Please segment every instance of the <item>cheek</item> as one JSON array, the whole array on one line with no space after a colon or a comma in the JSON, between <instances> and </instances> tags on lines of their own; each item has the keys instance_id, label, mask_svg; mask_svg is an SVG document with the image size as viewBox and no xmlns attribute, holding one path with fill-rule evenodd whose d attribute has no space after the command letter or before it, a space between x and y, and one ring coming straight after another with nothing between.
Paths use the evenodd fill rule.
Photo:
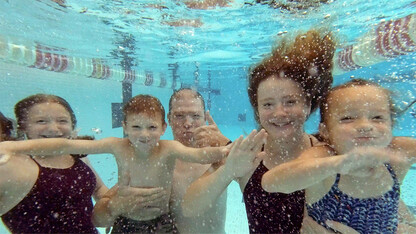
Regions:
<instances>
[{"instance_id":1,"label":"cheek","mask_svg":"<svg viewBox=\"0 0 416 234\"><path fill-rule=\"evenodd\" d=\"M32 124L28 124L23 130L23 132L28 133L35 134L45 130L45 126L43 125Z\"/></svg>"},{"instance_id":2,"label":"cheek","mask_svg":"<svg viewBox=\"0 0 416 234\"><path fill-rule=\"evenodd\" d=\"M205 123L204 119L199 119L201 120L196 120L195 122L195 126L200 127L198 126L203 126Z\"/></svg>"},{"instance_id":3,"label":"cheek","mask_svg":"<svg viewBox=\"0 0 416 234\"><path fill-rule=\"evenodd\" d=\"M303 118L306 119L309 114L309 110L307 109L303 106L300 106L293 108L291 112L288 113L291 113L296 116L299 116L299 118Z\"/></svg>"},{"instance_id":4,"label":"cheek","mask_svg":"<svg viewBox=\"0 0 416 234\"><path fill-rule=\"evenodd\" d=\"M267 118L269 117L272 112L273 111L267 110L259 110L258 113L258 117L260 121L262 121L266 119Z\"/></svg>"},{"instance_id":5,"label":"cheek","mask_svg":"<svg viewBox=\"0 0 416 234\"><path fill-rule=\"evenodd\" d=\"M74 129L73 130L72 125L64 125L60 128L64 131L67 131L72 132Z\"/></svg>"}]
</instances>

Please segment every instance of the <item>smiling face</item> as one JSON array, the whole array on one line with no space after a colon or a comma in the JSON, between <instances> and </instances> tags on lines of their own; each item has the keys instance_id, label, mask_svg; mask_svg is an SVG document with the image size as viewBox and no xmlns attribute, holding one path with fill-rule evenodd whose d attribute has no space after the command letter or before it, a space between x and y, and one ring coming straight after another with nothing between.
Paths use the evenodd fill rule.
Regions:
<instances>
[{"instance_id":1,"label":"smiling face","mask_svg":"<svg viewBox=\"0 0 416 234\"><path fill-rule=\"evenodd\" d=\"M142 152L148 152L158 145L160 138L164 133L166 129L166 124L163 124L161 120L161 116L152 116L146 113L140 113L136 114L128 114L125 122L123 125L124 130L129 140L136 149L138 149Z\"/></svg>"},{"instance_id":2,"label":"smiling face","mask_svg":"<svg viewBox=\"0 0 416 234\"><path fill-rule=\"evenodd\" d=\"M61 105L57 103L40 103L34 105L28 110L27 115L25 119L23 131L28 139L49 138L70 138L73 133L73 126L70 113Z\"/></svg>"},{"instance_id":3,"label":"smiling face","mask_svg":"<svg viewBox=\"0 0 416 234\"><path fill-rule=\"evenodd\" d=\"M268 132L269 136L279 139L292 139L295 137L296 139L304 133L303 128L305 122L310 112L310 106L307 102L301 89L297 83L287 78L278 78L273 76L260 83L258 90L258 114L261 126Z\"/></svg>"},{"instance_id":4,"label":"smiling face","mask_svg":"<svg viewBox=\"0 0 416 234\"><path fill-rule=\"evenodd\" d=\"M192 91L188 90L184 90L179 94L177 94L175 98L172 100L171 109L168 117L170 126L171 126L174 137L174 139L178 141L187 146L192 146L194 140L193 138L195 129L205 124L205 118L204 107L202 102Z\"/></svg>"},{"instance_id":5,"label":"smiling face","mask_svg":"<svg viewBox=\"0 0 416 234\"><path fill-rule=\"evenodd\" d=\"M340 89L332 92L328 99L328 110L326 114L326 119L325 123L321 128L322 135L331 143L339 155L347 152L358 146L378 146L385 147L392 141L392 122L389 101L389 95L382 89L373 85L366 86L357 86Z\"/></svg>"}]
</instances>

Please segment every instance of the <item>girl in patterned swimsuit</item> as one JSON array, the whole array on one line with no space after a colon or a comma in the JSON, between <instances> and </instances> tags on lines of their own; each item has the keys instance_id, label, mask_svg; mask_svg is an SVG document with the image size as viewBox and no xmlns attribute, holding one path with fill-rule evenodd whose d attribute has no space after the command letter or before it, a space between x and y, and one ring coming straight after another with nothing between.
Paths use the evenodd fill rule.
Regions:
<instances>
[{"instance_id":1,"label":"girl in patterned swimsuit","mask_svg":"<svg viewBox=\"0 0 416 234\"><path fill-rule=\"evenodd\" d=\"M357 79L332 89L320 106L321 114L320 135L328 143L325 145L313 147L303 153L298 159L282 164L266 173L262 179L262 185L267 191L290 193L298 190L305 189L308 214L320 224L328 228L326 221L330 220L340 222L349 226L361 233L396 233L398 225L398 210L400 195L400 184L412 164L416 162L416 140L408 137L392 137L394 111L389 91L374 83Z\"/></svg>"}]
</instances>

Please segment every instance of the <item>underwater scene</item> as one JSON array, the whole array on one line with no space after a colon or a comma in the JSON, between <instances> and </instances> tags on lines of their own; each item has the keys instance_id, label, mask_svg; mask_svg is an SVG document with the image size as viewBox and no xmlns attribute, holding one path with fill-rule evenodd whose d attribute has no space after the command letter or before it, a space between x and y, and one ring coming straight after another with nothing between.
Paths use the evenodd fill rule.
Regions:
<instances>
[{"instance_id":1,"label":"underwater scene","mask_svg":"<svg viewBox=\"0 0 416 234\"><path fill-rule=\"evenodd\" d=\"M411 233L416 230L416 149L416 106L412 106L416 99L416 0L143 0L139 1L97 0L76 1L72 0L0 0L0 111L6 118L1 127L4 146L0 145L0 155L10 148L10 152L27 155L0 161L0 181L1 233L48 232L78 232L107 233L114 224L113 232L130 233L174 232L193 233L299 233L303 215L309 213L308 220L303 222L306 233L322 233L323 228L344 233L353 229L360 233ZM84 138L93 136L94 142L59 148L65 142L37 138ZM314 153L314 147L319 153L341 156L328 162L301 155L301 151ZM77 167L78 173L67 185L60 173L48 169L67 169ZM356 121L360 137L353 140L354 144L370 148L351 150L347 142ZM337 211L322 211L320 202L340 203ZM331 92L322 86L335 87L357 79L361 82ZM326 102L325 111L314 111L314 101ZM291 157L266 158L278 151ZM26 97L44 93L52 96L38 96L23 103ZM49 122L39 116L57 121L54 131ZM180 163L164 157L175 157L189 162ZM40 218L34 210L51 213ZM254 181L260 166L264 167L264 172ZM312 164L289 164L304 159ZM52 206L69 207L60 213ZM342 223L342 227L331 225L326 220ZM118 192L106 192L118 183ZM143 140L139 132L149 128ZM241 169L245 159L251 165ZM320 115L325 115L328 122L321 121ZM309 81L294 81L296 76ZM108 201L118 195L117 203ZM162 113L162 122L154 117ZM341 116L330 125L333 116ZM330 77L334 82L320 81ZM140 200L144 205L131 205ZM329 196L336 186L334 198ZM69 156L85 154L89 157ZM359 178L351 183L348 178Z\"/></svg>"}]
</instances>

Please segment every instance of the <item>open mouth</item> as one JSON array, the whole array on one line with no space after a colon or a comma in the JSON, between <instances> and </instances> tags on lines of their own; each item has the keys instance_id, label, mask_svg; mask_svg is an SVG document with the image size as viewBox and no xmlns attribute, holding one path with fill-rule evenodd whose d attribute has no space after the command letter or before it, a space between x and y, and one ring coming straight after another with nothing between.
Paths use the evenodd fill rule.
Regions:
<instances>
[{"instance_id":1,"label":"open mouth","mask_svg":"<svg viewBox=\"0 0 416 234\"><path fill-rule=\"evenodd\" d=\"M44 138L63 138L63 135L55 136L50 136L42 135L39 137Z\"/></svg>"},{"instance_id":2,"label":"open mouth","mask_svg":"<svg viewBox=\"0 0 416 234\"><path fill-rule=\"evenodd\" d=\"M145 144L149 143L149 140L139 140L139 142Z\"/></svg>"},{"instance_id":3,"label":"open mouth","mask_svg":"<svg viewBox=\"0 0 416 234\"><path fill-rule=\"evenodd\" d=\"M275 126L280 128L289 126L293 125L293 122L292 121L284 122L275 122L271 121L270 123Z\"/></svg>"},{"instance_id":4,"label":"open mouth","mask_svg":"<svg viewBox=\"0 0 416 234\"><path fill-rule=\"evenodd\" d=\"M375 141L376 137L368 136L360 136L362 137L358 137L354 138L354 142L357 144L371 144Z\"/></svg>"},{"instance_id":5,"label":"open mouth","mask_svg":"<svg viewBox=\"0 0 416 234\"><path fill-rule=\"evenodd\" d=\"M356 140L361 141L368 141L373 140L376 138L372 136L363 136L355 138Z\"/></svg>"},{"instance_id":6,"label":"open mouth","mask_svg":"<svg viewBox=\"0 0 416 234\"><path fill-rule=\"evenodd\" d=\"M193 134L193 132L189 131L183 132L183 135L186 136L192 136Z\"/></svg>"}]
</instances>

